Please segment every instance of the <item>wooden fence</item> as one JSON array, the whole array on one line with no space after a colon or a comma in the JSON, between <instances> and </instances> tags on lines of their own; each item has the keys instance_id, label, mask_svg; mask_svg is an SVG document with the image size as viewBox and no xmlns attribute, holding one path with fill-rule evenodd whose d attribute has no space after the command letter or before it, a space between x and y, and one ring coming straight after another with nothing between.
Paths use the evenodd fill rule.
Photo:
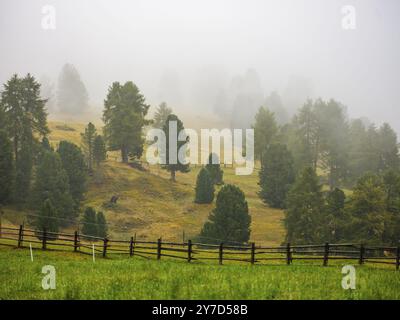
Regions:
<instances>
[{"instance_id":1,"label":"wooden fence","mask_svg":"<svg viewBox=\"0 0 400 320\"><path fill-rule=\"evenodd\" d=\"M127 255L131 257L137 256L145 258L154 258L159 260L163 257L184 260L188 262L199 262L213 259L221 265L225 262L231 261L255 264L261 264L276 261L290 265L296 260L321 261L323 266L327 266L329 261L340 260L354 260L359 264L372 263L393 265L399 271L400 263L400 247L391 247L365 246L361 244L338 244L306 245L293 245L289 243L284 246L258 246L254 243L240 246L226 245L222 243L218 244L197 243L190 240L181 243L163 242L161 238L156 241L142 241L132 237L128 240L114 240L79 234L76 230L73 234L65 233L58 233L28 229L21 225L19 228L1 227L0 232L0 245L21 248L32 247L33 249L69 251L90 255L97 254L105 258L112 255Z\"/></svg>"}]
</instances>

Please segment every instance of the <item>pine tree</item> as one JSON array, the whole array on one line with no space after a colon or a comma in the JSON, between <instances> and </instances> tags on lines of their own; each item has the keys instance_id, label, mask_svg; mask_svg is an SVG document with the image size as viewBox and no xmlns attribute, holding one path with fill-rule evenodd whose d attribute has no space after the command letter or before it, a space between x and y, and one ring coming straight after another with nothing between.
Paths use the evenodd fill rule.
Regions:
<instances>
[{"instance_id":1,"label":"pine tree","mask_svg":"<svg viewBox=\"0 0 400 320\"><path fill-rule=\"evenodd\" d=\"M93 157L95 162L97 166L99 166L101 162L105 161L106 159L107 154L106 147L103 137L101 135L97 135L94 141L93 153Z\"/></svg>"},{"instance_id":2,"label":"pine tree","mask_svg":"<svg viewBox=\"0 0 400 320\"><path fill-rule=\"evenodd\" d=\"M323 212L324 216L324 222L322 226L322 232L321 237L323 241L333 243L337 243L341 241L345 240L346 236L345 228L348 221L347 216L344 211L345 201L345 193L340 189L336 188L327 194L325 208Z\"/></svg>"},{"instance_id":3,"label":"pine tree","mask_svg":"<svg viewBox=\"0 0 400 320\"><path fill-rule=\"evenodd\" d=\"M47 199L43 202L43 203L39 211L38 212L35 224L38 229L42 231L45 230L48 232L52 232L57 233L59 230L59 224L57 212L56 208L52 204L51 200Z\"/></svg>"},{"instance_id":4,"label":"pine tree","mask_svg":"<svg viewBox=\"0 0 400 320\"><path fill-rule=\"evenodd\" d=\"M259 174L259 183L261 190L259 194L263 201L274 208L285 208L286 197L291 185L294 181L293 159L291 153L288 151L286 146L281 144L271 144L266 150L263 157Z\"/></svg>"},{"instance_id":5,"label":"pine tree","mask_svg":"<svg viewBox=\"0 0 400 320\"><path fill-rule=\"evenodd\" d=\"M322 221L324 205L323 195L321 190L321 186L318 181L318 178L313 168L307 167L300 173L288 194L287 199L287 208L285 211L284 223L287 231L286 240L297 244L307 244L318 243L322 240L320 226L322 226L324 222Z\"/></svg>"},{"instance_id":6,"label":"pine tree","mask_svg":"<svg viewBox=\"0 0 400 320\"><path fill-rule=\"evenodd\" d=\"M250 234L250 228L251 218L248 212L248 205L243 192L238 187L228 184L222 187L217 196L215 208L209 216L208 221L204 225L199 236L199 240L210 243L217 243L222 242L226 244L231 244L244 243L248 242Z\"/></svg>"},{"instance_id":7,"label":"pine tree","mask_svg":"<svg viewBox=\"0 0 400 320\"><path fill-rule=\"evenodd\" d=\"M65 64L62 69L59 76L58 80L57 95L57 101L58 109L62 112L70 114L74 114L84 112L88 107L88 94L85 86L81 79L79 74L76 68L71 64Z\"/></svg>"},{"instance_id":8,"label":"pine tree","mask_svg":"<svg viewBox=\"0 0 400 320\"><path fill-rule=\"evenodd\" d=\"M140 92L136 85L129 81L122 85L118 82L114 82L108 91L107 97L104 103L103 120L105 124L104 129L104 134L109 150L113 151L120 150L122 161L127 164L129 158L140 158L143 152L144 139L142 132L143 127L149 123L145 118L147 114L149 107L145 102L145 98Z\"/></svg>"},{"instance_id":9,"label":"pine tree","mask_svg":"<svg viewBox=\"0 0 400 320\"><path fill-rule=\"evenodd\" d=\"M10 201L13 189L14 179L14 166L12 148L11 142L8 138L5 132L0 131L0 205L5 204Z\"/></svg>"},{"instance_id":10,"label":"pine tree","mask_svg":"<svg viewBox=\"0 0 400 320\"><path fill-rule=\"evenodd\" d=\"M211 153L209 156L208 162L206 166L206 168L210 175L211 179L214 184L219 185L223 184L223 170L221 169L220 162L218 157L215 153Z\"/></svg>"},{"instance_id":11,"label":"pine tree","mask_svg":"<svg viewBox=\"0 0 400 320\"><path fill-rule=\"evenodd\" d=\"M42 156L39 164L36 169L36 179L32 191L31 203L34 208L39 209L44 201L48 199L52 202L60 218L64 219L62 221L63 225L69 224L66 221L75 218L76 211L74 209L74 202L71 196L68 181L68 176L62 165L60 157L57 153L51 152L45 152Z\"/></svg>"},{"instance_id":12,"label":"pine tree","mask_svg":"<svg viewBox=\"0 0 400 320\"><path fill-rule=\"evenodd\" d=\"M18 158L15 162L15 180L14 201L19 205L25 204L30 194L31 186L32 173L33 163L33 153L30 144L24 140L18 153Z\"/></svg>"},{"instance_id":13,"label":"pine tree","mask_svg":"<svg viewBox=\"0 0 400 320\"><path fill-rule=\"evenodd\" d=\"M210 203L213 201L214 197L214 184L208 171L208 170L203 167L200 171L197 177L195 192L195 202L198 203Z\"/></svg>"},{"instance_id":14,"label":"pine tree","mask_svg":"<svg viewBox=\"0 0 400 320\"><path fill-rule=\"evenodd\" d=\"M184 145L188 142L184 141L178 141L178 134L185 129L182 122L175 114L169 115L165 124L163 128L166 138L166 155L165 153L166 160L166 164L162 168L170 172L171 176L171 180L175 182L176 180L176 173L177 171L185 173L190 170L189 164L183 164L179 161L178 152L181 148L185 148ZM169 125L176 121L177 130L176 137L177 144L176 153L176 159L170 158L170 139L172 139L172 132L170 138Z\"/></svg>"},{"instance_id":15,"label":"pine tree","mask_svg":"<svg viewBox=\"0 0 400 320\"><path fill-rule=\"evenodd\" d=\"M84 194L86 190L86 185L87 171L84 159L84 156L80 148L76 145L70 142L65 141L61 141L57 151L60 157L62 164L63 168L66 172L68 176L69 188L72 199L74 200L76 209L79 208L80 201L83 199Z\"/></svg>"},{"instance_id":16,"label":"pine tree","mask_svg":"<svg viewBox=\"0 0 400 320\"><path fill-rule=\"evenodd\" d=\"M172 109L168 107L166 103L164 102L162 102L155 112L153 120L153 126L154 128L163 129L164 126L167 119L170 114L172 114Z\"/></svg>"},{"instance_id":17,"label":"pine tree","mask_svg":"<svg viewBox=\"0 0 400 320\"><path fill-rule=\"evenodd\" d=\"M278 127L275 120L274 114L264 107L260 107L255 117L255 124L253 125L254 131L254 140L255 138L254 147L254 151L256 159L262 160L262 154L270 143L275 139L278 131Z\"/></svg>"},{"instance_id":18,"label":"pine tree","mask_svg":"<svg viewBox=\"0 0 400 320\"><path fill-rule=\"evenodd\" d=\"M96 215L96 211L91 207L87 207L85 210L82 222L82 232L84 235L93 236L97 236L98 232Z\"/></svg>"},{"instance_id":19,"label":"pine tree","mask_svg":"<svg viewBox=\"0 0 400 320\"><path fill-rule=\"evenodd\" d=\"M94 143L96 136L96 129L94 125L90 122L89 123L85 129L85 132L81 134L82 144L86 159L87 164L89 171L92 171L94 157L93 159Z\"/></svg>"},{"instance_id":20,"label":"pine tree","mask_svg":"<svg viewBox=\"0 0 400 320\"><path fill-rule=\"evenodd\" d=\"M97 236L102 238L106 238L107 236L107 224L106 219L103 213L104 212L99 212L98 211L96 221L97 219Z\"/></svg>"}]
</instances>

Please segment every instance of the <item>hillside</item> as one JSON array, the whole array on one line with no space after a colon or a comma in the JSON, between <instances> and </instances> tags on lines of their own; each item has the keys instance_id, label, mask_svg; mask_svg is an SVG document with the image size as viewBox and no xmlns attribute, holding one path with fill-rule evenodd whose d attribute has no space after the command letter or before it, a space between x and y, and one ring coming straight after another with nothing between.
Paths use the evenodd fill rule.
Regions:
<instances>
[{"instance_id":1,"label":"hillside","mask_svg":"<svg viewBox=\"0 0 400 320\"><path fill-rule=\"evenodd\" d=\"M195 182L199 167L192 167L190 172L186 174L177 173L177 183L172 183L169 179L169 174L157 166L145 167L146 171L142 171L121 163L117 153L110 153L107 160L103 165L89 180L88 190L83 206L93 206L105 213L109 226L109 233L112 238L127 238L136 233L138 238L154 239L161 237L165 240L181 241L185 231L186 239L197 235L215 204L201 205L193 203ZM251 231L251 241L266 245L273 245L280 244L284 239L284 229L282 223L283 211L269 208L258 198L258 173L256 169L251 176L235 176L233 168L224 168L224 183L233 183L239 186L244 192L249 205L249 211L252 218ZM49 138L52 145L56 145L61 140L68 140L80 145L80 134L84 129L84 124L55 122L49 122L51 133ZM24 212L13 208L6 208L3 223L20 224L23 220ZM117 204L110 207L108 202L113 195L119 196Z\"/></svg>"}]
</instances>

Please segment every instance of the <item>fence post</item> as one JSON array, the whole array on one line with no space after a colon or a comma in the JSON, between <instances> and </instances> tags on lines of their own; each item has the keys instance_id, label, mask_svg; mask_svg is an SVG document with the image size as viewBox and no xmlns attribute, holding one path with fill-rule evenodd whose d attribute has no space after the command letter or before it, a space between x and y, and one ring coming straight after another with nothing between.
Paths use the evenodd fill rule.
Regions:
<instances>
[{"instance_id":1,"label":"fence post","mask_svg":"<svg viewBox=\"0 0 400 320\"><path fill-rule=\"evenodd\" d=\"M160 260L161 258L161 238L159 238L157 242L157 260Z\"/></svg>"},{"instance_id":2,"label":"fence post","mask_svg":"<svg viewBox=\"0 0 400 320\"><path fill-rule=\"evenodd\" d=\"M20 248L22 244L23 230L23 225L20 225L18 239L18 248Z\"/></svg>"},{"instance_id":3,"label":"fence post","mask_svg":"<svg viewBox=\"0 0 400 320\"><path fill-rule=\"evenodd\" d=\"M46 250L46 245L47 235L46 228L43 228L42 241L42 250Z\"/></svg>"},{"instance_id":4,"label":"fence post","mask_svg":"<svg viewBox=\"0 0 400 320\"><path fill-rule=\"evenodd\" d=\"M221 243L219 247L219 264L222 265L223 263L223 243Z\"/></svg>"},{"instance_id":5,"label":"fence post","mask_svg":"<svg viewBox=\"0 0 400 320\"><path fill-rule=\"evenodd\" d=\"M287 243L286 250L287 265L290 265L292 262L291 248L290 243Z\"/></svg>"},{"instance_id":6,"label":"fence post","mask_svg":"<svg viewBox=\"0 0 400 320\"><path fill-rule=\"evenodd\" d=\"M363 244L361 244L360 247L360 254L359 259L359 263L361 266L364 262L365 249Z\"/></svg>"},{"instance_id":7,"label":"fence post","mask_svg":"<svg viewBox=\"0 0 400 320\"><path fill-rule=\"evenodd\" d=\"M131 258L133 255L133 237L131 237L130 242L130 249L129 250Z\"/></svg>"},{"instance_id":8,"label":"fence post","mask_svg":"<svg viewBox=\"0 0 400 320\"><path fill-rule=\"evenodd\" d=\"M323 266L327 266L328 265L329 253L329 243L325 243L324 257L323 260Z\"/></svg>"},{"instance_id":9,"label":"fence post","mask_svg":"<svg viewBox=\"0 0 400 320\"><path fill-rule=\"evenodd\" d=\"M77 252L78 246L78 231L75 231L74 236L74 252Z\"/></svg>"},{"instance_id":10,"label":"fence post","mask_svg":"<svg viewBox=\"0 0 400 320\"><path fill-rule=\"evenodd\" d=\"M192 241L190 240L188 240L188 256L187 261L190 263L192 259Z\"/></svg>"},{"instance_id":11,"label":"fence post","mask_svg":"<svg viewBox=\"0 0 400 320\"><path fill-rule=\"evenodd\" d=\"M400 246L397 247L396 258L396 270L399 270L400 266Z\"/></svg>"},{"instance_id":12,"label":"fence post","mask_svg":"<svg viewBox=\"0 0 400 320\"><path fill-rule=\"evenodd\" d=\"M107 247L108 239L106 238L104 238L103 251L103 258L107 257L106 256Z\"/></svg>"},{"instance_id":13,"label":"fence post","mask_svg":"<svg viewBox=\"0 0 400 320\"><path fill-rule=\"evenodd\" d=\"M255 262L255 245L254 241L251 245L251 264L253 265Z\"/></svg>"}]
</instances>

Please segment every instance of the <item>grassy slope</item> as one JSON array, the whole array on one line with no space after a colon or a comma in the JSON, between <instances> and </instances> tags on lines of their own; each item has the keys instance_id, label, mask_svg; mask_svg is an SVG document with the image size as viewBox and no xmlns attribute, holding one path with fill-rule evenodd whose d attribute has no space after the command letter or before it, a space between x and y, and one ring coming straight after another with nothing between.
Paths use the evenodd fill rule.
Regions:
<instances>
[{"instance_id":1,"label":"grassy slope","mask_svg":"<svg viewBox=\"0 0 400 320\"><path fill-rule=\"evenodd\" d=\"M98 258L94 264L91 257L70 253L59 253L38 250L34 252L34 262L30 261L29 249L8 249L0 248L0 299L400 299L399 283L400 273L390 269L365 266L356 267L356 290L343 290L341 286L342 277L340 265L325 267L307 264L263 266L237 265L205 265L166 261L144 260L140 258L111 260ZM41 286L43 275L41 271L43 266L51 264L56 268L56 290L43 290Z\"/></svg>"},{"instance_id":2,"label":"grassy slope","mask_svg":"<svg viewBox=\"0 0 400 320\"><path fill-rule=\"evenodd\" d=\"M89 188L84 205L90 205L104 211L110 226L110 237L115 238L128 238L136 232L138 237L142 238L155 239L161 236L166 240L178 241L182 239L182 231L186 232L186 238L195 236L200 230L214 204L206 205L198 205L193 202L195 181L199 168L192 168L191 172L186 174L177 173L177 183L172 183L167 172L156 167L151 167L149 172L143 172L118 162L118 153L110 153L109 159L97 173L90 179ZM234 183L242 188L248 201L250 213L252 217L251 234L251 240L264 245L280 244L284 238L284 229L282 225L283 211L269 208L261 202L257 195L259 189L257 184L258 178L256 170L251 176L235 176L233 168L224 168L224 179L226 183ZM68 140L80 145L80 134L84 129L84 124L55 122L49 124L51 130L50 141L54 147L60 140ZM16 209L6 208L5 222L16 224L21 223L21 216ZM104 208L103 204L108 201L114 193L120 196L117 206L110 208ZM62 129L66 125L75 131Z\"/></svg>"}]
</instances>

